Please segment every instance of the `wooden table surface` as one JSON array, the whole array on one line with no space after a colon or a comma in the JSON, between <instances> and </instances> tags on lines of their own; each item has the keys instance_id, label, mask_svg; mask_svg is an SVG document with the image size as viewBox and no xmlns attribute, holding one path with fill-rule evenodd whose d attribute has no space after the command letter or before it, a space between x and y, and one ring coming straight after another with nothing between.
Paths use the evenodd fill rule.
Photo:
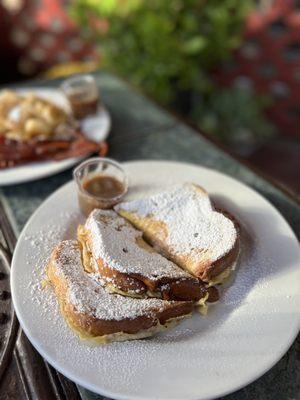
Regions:
<instances>
[{"instance_id":1,"label":"wooden table surface","mask_svg":"<svg viewBox=\"0 0 300 400\"><path fill-rule=\"evenodd\" d=\"M279 210L289 223L298 237L300 237L300 206L294 198L238 160L237 160L197 131L155 104L119 79L106 73L95 74L101 93L102 98L112 116L112 130L108 140L109 148L109 157L122 161L146 159L159 160L173 160L194 163L221 171L251 186L265 197ZM103 398L73 384L51 368L33 349L23 334L19 332L19 336L10 360L0 382L0 399L43 399L74 400L82 398L86 400ZM60 186L72 178L70 169L54 176L27 183L0 188L0 213L2 249L9 257L13 251L17 237L27 220L44 199ZM266 374L255 382L236 392L223 398L227 400L278 400L300 400L300 341L298 336L288 353ZM60 83L56 81L32 82L22 85L31 87L43 85L54 87Z\"/></svg>"}]
</instances>

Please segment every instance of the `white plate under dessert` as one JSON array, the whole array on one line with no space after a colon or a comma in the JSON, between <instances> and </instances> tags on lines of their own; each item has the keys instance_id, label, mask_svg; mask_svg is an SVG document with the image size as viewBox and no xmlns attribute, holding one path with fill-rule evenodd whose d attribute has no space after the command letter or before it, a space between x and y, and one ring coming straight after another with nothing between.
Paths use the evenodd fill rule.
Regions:
<instances>
[{"instance_id":1,"label":"white plate under dessert","mask_svg":"<svg viewBox=\"0 0 300 400\"><path fill-rule=\"evenodd\" d=\"M67 169L76 164L83 158L81 157L76 157L58 161L45 161L33 162L10 168L0 170L0 186L10 185L34 180L55 174ZM99 143L105 140L109 133L111 125L111 120L110 115L106 108L102 105L95 116L84 118L81 124L82 126L82 132L90 139ZM40 88L22 89L16 89L17 92L22 94L33 93L37 96L44 98L67 111L71 110L64 94L58 89L46 88L38 87Z\"/></svg>"},{"instance_id":2,"label":"white plate under dessert","mask_svg":"<svg viewBox=\"0 0 300 400\"><path fill-rule=\"evenodd\" d=\"M45 276L45 264L53 246L62 239L74 237L78 222L85 220L78 210L75 185L72 181L65 185L48 198L30 219L20 236L14 255L11 274L12 295L18 318L27 336L38 351L51 365L73 381L97 393L116 399L204 400L216 398L241 388L259 377L269 369L282 357L294 340L299 330L300 320L300 253L297 239L288 224L273 206L257 193L243 184L225 175L199 166L170 162L139 161L122 164L130 179L129 199L141 197L166 188L170 183L195 182L206 188L216 204L222 206L238 218L242 225L242 250L238 267L233 282L226 287L218 304L211 306L206 317L196 314L173 330L148 339L94 346L82 341L69 328L60 314L55 296L51 288L43 289L41 283Z\"/></svg>"}]
</instances>

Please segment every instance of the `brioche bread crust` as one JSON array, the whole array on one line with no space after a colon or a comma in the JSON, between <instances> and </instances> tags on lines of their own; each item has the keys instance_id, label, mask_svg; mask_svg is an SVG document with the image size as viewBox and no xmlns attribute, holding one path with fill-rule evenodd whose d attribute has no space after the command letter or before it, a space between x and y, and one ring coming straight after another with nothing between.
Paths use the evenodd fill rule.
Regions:
<instances>
[{"instance_id":1,"label":"brioche bread crust","mask_svg":"<svg viewBox=\"0 0 300 400\"><path fill-rule=\"evenodd\" d=\"M69 293L71 289L67 273L63 272L67 249L71 247L72 249L80 254L79 245L74 241L63 241L52 252L51 258L46 270L48 278L54 288L57 297L59 302L61 311L68 323L81 337L89 338L97 338L98 342L105 342L113 340L126 340L149 336L162 330L183 318L190 316L194 305L190 302L165 302L159 307L149 305L149 310L143 315L128 318L124 308L124 318L112 319L97 318L92 311L88 313L79 311L71 301ZM119 312L122 312L123 296L112 294L108 296L115 296L113 300L118 302ZM82 268L82 265L74 265L74 268ZM138 299L131 301L142 301ZM70 263L69 258L66 262ZM81 288L84 292L85 287Z\"/></svg>"},{"instance_id":2,"label":"brioche bread crust","mask_svg":"<svg viewBox=\"0 0 300 400\"><path fill-rule=\"evenodd\" d=\"M173 276L167 275L159 277L149 274L143 274L143 270L139 273L134 273L122 268L116 268L111 264L106 263L103 258L97 256L94 243L95 240L88 224L78 227L78 239L82 246L83 250L83 260L84 268L89 272L95 272L100 274L104 284L110 291L133 297L156 297L168 300L198 301L206 296L206 289L204 284L192 275L187 274L183 274L179 267L173 265ZM114 216L124 224L130 224L113 212L98 211L88 218L98 218L98 222L100 226L98 234L102 235L101 229L109 229L105 225L105 221L100 221L100 217L109 218L113 218ZM135 238L136 246L140 246L144 253L155 253L155 250L144 241L141 235ZM110 253L110 260L118 262L122 262L117 255ZM115 241L118 242L118 235L122 228L117 228L120 230L115 232ZM131 230L136 230L131 225L130 225ZM114 246L120 246L120 244L115 243ZM105 252L105 239L103 246ZM163 260L171 265L173 263Z\"/></svg>"},{"instance_id":3,"label":"brioche bread crust","mask_svg":"<svg viewBox=\"0 0 300 400\"><path fill-rule=\"evenodd\" d=\"M156 206L153 206L153 212L149 215L142 215L137 211L133 211L128 209L127 205L133 209L130 205L137 202L124 203L124 205L121 203L114 208L119 214L133 224L137 229L141 230L146 241L150 243L156 250L179 266L200 279L205 282L217 281L219 276L221 281L222 275L226 270L230 272L232 265L236 262L239 252L239 227L235 218L227 212L223 210L217 210L214 208L212 209L222 215L233 223L236 233L236 237L234 242L231 247L227 249L221 257L212 262L212 257L210 249L199 249L197 257L188 252L184 253L178 252L176 248L168 243L169 229L165 221L158 220L155 210ZM191 183L189 186L193 191L198 192L200 196L208 196L205 190L199 186ZM183 219L182 226L184 227L185 222ZM194 250L191 245L191 251ZM139 201L142 203L143 199Z\"/></svg>"}]
</instances>

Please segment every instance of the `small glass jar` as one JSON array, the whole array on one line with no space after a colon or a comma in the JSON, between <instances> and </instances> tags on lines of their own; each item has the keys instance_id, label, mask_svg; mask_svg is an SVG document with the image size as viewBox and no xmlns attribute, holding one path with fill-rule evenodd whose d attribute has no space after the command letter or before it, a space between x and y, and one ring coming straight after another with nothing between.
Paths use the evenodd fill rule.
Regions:
<instances>
[{"instance_id":1,"label":"small glass jar","mask_svg":"<svg viewBox=\"0 0 300 400\"><path fill-rule=\"evenodd\" d=\"M70 104L73 114L75 118L80 119L84 118L90 115L94 115L98 111L99 97L99 91L94 78L92 75L77 75L67 79L62 83L61 88L68 100Z\"/></svg>"},{"instance_id":2,"label":"small glass jar","mask_svg":"<svg viewBox=\"0 0 300 400\"><path fill-rule=\"evenodd\" d=\"M83 162L73 170L73 176L77 185L77 189L79 206L84 215L88 216L92 210L96 208L105 209L111 208L121 200L128 190L128 179L123 169L119 163L109 158L105 158L95 157L96 158L91 158Z\"/></svg>"}]
</instances>

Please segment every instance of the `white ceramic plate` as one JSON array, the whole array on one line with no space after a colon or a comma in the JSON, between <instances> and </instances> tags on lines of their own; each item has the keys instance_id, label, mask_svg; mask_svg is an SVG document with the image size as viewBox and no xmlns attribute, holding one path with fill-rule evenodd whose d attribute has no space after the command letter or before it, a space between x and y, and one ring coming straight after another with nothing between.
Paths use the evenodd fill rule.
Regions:
<instances>
[{"instance_id":1,"label":"white ceramic plate","mask_svg":"<svg viewBox=\"0 0 300 400\"><path fill-rule=\"evenodd\" d=\"M211 307L207 318L197 314L174 329L150 339L112 344L96 347L79 340L67 326L60 314L51 288L41 290L41 282L44 276L44 265L52 247L61 239L74 237L77 223L84 220L78 209L74 182L70 182L51 195L30 219L20 236L14 255L11 274L12 294L17 316L26 334L35 347L50 364L72 380L93 391L115 399L154 399L167 400L212 399L236 390L253 381L269 369L282 357L294 340L299 329L300 317L299 303L300 297L300 254L297 241L289 225L271 204L247 186L223 174L197 166L179 163L142 161L123 164L130 178L129 198L136 198L165 188L170 184L189 181L203 185L209 192L216 203L232 212L242 223L242 254L234 282L224 290L223 296L219 303Z\"/></svg>"},{"instance_id":2,"label":"white ceramic plate","mask_svg":"<svg viewBox=\"0 0 300 400\"><path fill-rule=\"evenodd\" d=\"M35 162L3 170L0 170L0 186L4 186L14 184L30 181L58 173L78 163L83 157L77 158L79 157L58 161L45 161ZM101 107L96 115L96 116L85 118L82 122L82 130L85 135L93 141L100 142L106 139L109 133L111 125L111 119L109 114L105 107ZM70 110L69 105L65 96L59 89L41 88L34 88L30 89L19 89L15 90L24 94L31 92L54 103L68 111Z\"/></svg>"}]
</instances>

